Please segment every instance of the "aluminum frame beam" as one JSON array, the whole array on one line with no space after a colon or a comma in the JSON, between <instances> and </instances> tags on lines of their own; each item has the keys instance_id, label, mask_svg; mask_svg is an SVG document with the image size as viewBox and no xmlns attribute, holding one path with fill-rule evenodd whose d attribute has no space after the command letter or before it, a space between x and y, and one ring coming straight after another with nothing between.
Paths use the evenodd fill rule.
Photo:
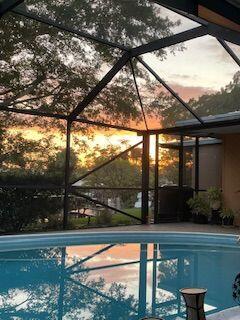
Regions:
<instances>
[{"instance_id":1,"label":"aluminum frame beam","mask_svg":"<svg viewBox=\"0 0 240 320\"><path fill-rule=\"evenodd\" d=\"M138 316L141 320L146 315L147 301L147 268L148 256L147 258L148 252L148 244L144 243L140 243L140 255L139 274L139 280L138 305Z\"/></svg>"},{"instance_id":2,"label":"aluminum frame beam","mask_svg":"<svg viewBox=\"0 0 240 320\"><path fill-rule=\"evenodd\" d=\"M58 119L67 120L67 116L65 115L52 113L46 112L41 112L36 110L26 109L22 109L6 107L0 107L0 112L6 112L22 114L35 116L44 117L54 118Z\"/></svg>"},{"instance_id":3,"label":"aluminum frame beam","mask_svg":"<svg viewBox=\"0 0 240 320\"><path fill-rule=\"evenodd\" d=\"M146 129L147 131L148 129L148 128L146 116L145 114L143 105L139 90L136 78L134 67L132 60L131 58L130 60L130 65L132 73L135 86L135 87L137 94L139 102L143 117Z\"/></svg>"},{"instance_id":4,"label":"aluminum frame beam","mask_svg":"<svg viewBox=\"0 0 240 320\"><path fill-rule=\"evenodd\" d=\"M154 224L157 224L158 222L159 201L159 147L160 149L159 140L159 136L160 135L156 134L155 139L155 155L154 174Z\"/></svg>"},{"instance_id":5,"label":"aluminum frame beam","mask_svg":"<svg viewBox=\"0 0 240 320\"><path fill-rule=\"evenodd\" d=\"M63 229L66 229L67 227L68 222L69 202L69 192L70 190L69 186L70 172L70 165L71 137L71 123L69 120L67 123L66 137L66 141L65 160L65 168L64 187L64 195L63 214Z\"/></svg>"},{"instance_id":6,"label":"aluminum frame beam","mask_svg":"<svg viewBox=\"0 0 240 320\"><path fill-rule=\"evenodd\" d=\"M232 58L238 65L240 68L240 60L233 50L232 50L224 40L218 39L217 39L222 46Z\"/></svg>"},{"instance_id":7,"label":"aluminum frame beam","mask_svg":"<svg viewBox=\"0 0 240 320\"><path fill-rule=\"evenodd\" d=\"M126 262L118 263L106 265L102 265L94 267L86 267L79 270L76 270L69 272L69 275L78 274L92 271L96 271L109 269L116 268L123 266L127 266L140 263L140 260L134 260L136 261L132 261Z\"/></svg>"},{"instance_id":8,"label":"aluminum frame beam","mask_svg":"<svg viewBox=\"0 0 240 320\"><path fill-rule=\"evenodd\" d=\"M149 154L150 150L150 137L148 133L147 132L143 135L143 139L142 160L142 189L141 210L141 219L143 224L147 224L148 223L149 211L149 172L150 158Z\"/></svg>"},{"instance_id":9,"label":"aluminum frame beam","mask_svg":"<svg viewBox=\"0 0 240 320\"><path fill-rule=\"evenodd\" d=\"M152 274L152 301L151 306L152 316L156 316L156 299L157 293L156 295L157 283L157 267L158 249L159 251L158 247L159 245L155 243L153 245L153 257Z\"/></svg>"},{"instance_id":10,"label":"aluminum frame beam","mask_svg":"<svg viewBox=\"0 0 240 320\"><path fill-rule=\"evenodd\" d=\"M121 191L119 190L141 191L141 188L139 187L97 187L81 186L71 186L71 188L76 188L78 190L117 190ZM153 188L149 188L149 190L154 190Z\"/></svg>"},{"instance_id":11,"label":"aluminum frame beam","mask_svg":"<svg viewBox=\"0 0 240 320\"><path fill-rule=\"evenodd\" d=\"M52 113L47 112L43 112L36 110L27 109L23 109L4 107L0 107L0 112L7 112L35 116L53 118L67 121L68 117L67 115ZM91 125L98 126L106 128L127 131L138 133L141 133L145 131L143 130L135 129L117 125L113 125L95 121L79 118L75 120L74 121L74 122L83 123Z\"/></svg>"},{"instance_id":12,"label":"aluminum frame beam","mask_svg":"<svg viewBox=\"0 0 240 320\"><path fill-rule=\"evenodd\" d=\"M125 212L121 210L114 207L108 205L98 200L96 200L84 194L78 193L80 194L74 194L75 197L83 198L95 204L97 204L101 206L111 210L114 211L115 211L122 214L139 221L142 222L142 219L139 218Z\"/></svg>"},{"instance_id":13,"label":"aluminum frame beam","mask_svg":"<svg viewBox=\"0 0 240 320\"><path fill-rule=\"evenodd\" d=\"M6 13L11 10L18 5L24 1L25 0L4 0L0 2L0 18Z\"/></svg>"},{"instance_id":14,"label":"aluminum frame beam","mask_svg":"<svg viewBox=\"0 0 240 320\"><path fill-rule=\"evenodd\" d=\"M64 189L64 186L62 185L44 184L37 184L39 185L31 184L25 184L27 185L22 184L0 183L0 188L4 188L9 189L9 188L26 189L33 189L50 190L59 190Z\"/></svg>"},{"instance_id":15,"label":"aluminum frame beam","mask_svg":"<svg viewBox=\"0 0 240 320\"><path fill-rule=\"evenodd\" d=\"M51 27L54 27L62 31L68 32L75 35L75 36L79 36L85 38L89 40L92 40L98 43L105 45L125 51L129 50L130 49L126 47L100 38L95 36L93 36L85 32L80 31L66 26L61 24L60 22L52 20L48 18L48 19L38 16L34 14L18 8L14 8L13 10L12 8L12 12L16 14L35 21L42 23Z\"/></svg>"},{"instance_id":16,"label":"aluminum frame beam","mask_svg":"<svg viewBox=\"0 0 240 320\"><path fill-rule=\"evenodd\" d=\"M200 138L196 137L195 142L195 166L194 170L195 174L195 193L198 194L199 190L199 173L200 165L199 161L200 163L199 154L199 139Z\"/></svg>"},{"instance_id":17,"label":"aluminum frame beam","mask_svg":"<svg viewBox=\"0 0 240 320\"><path fill-rule=\"evenodd\" d=\"M187 41L200 37L207 35L207 28L204 26L200 26L195 28L175 34L168 37L167 37L153 41L135 48L131 50L131 55L134 57L154 51L158 50L174 45Z\"/></svg>"},{"instance_id":18,"label":"aluminum frame beam","mask_svg":"<svg viewBox=\"0 0 240 320\"><path fill-rule=\"evenodd\" d=\"M107 247L102 248L99 250L84 258L72 265L66 268L66 271L69 272L73 269L80 266L84 263L92 259L98 255L103 253L103 252L107 251L113 247L117 245L115 244L111 244L109 245L105 246ZM75 272L74 270L73 272ZM72 272L71 273L72 275Z\"/></svg>"},{"instance_id":19,"label":"aluminum frame beam","mask_svg":"<svg viewBox=\"0 0 240 320\"><path fill-rule=\"evenodd\" d=\"M129 60L130 56L131 55L127 52L122 55L122 56L115 64L107 73L98 83L90 92L77 106L71 113L68 118L72 121L75 120L80 113L93 101L96 97L107 85L113 78L127 63Z\"/></svg>"},{"instance_id":20,"label":"aluminum frame beam","mask_svg":"<svg viewBox=\"0 0 240 320\"><path fill-rule=\"evenodd\" d=\"M140 133L144 132L144 130L142 130L126 127L125 126L113 125L100 122L90 120L81 118L77 118L77 119L73 121L76 122L83 123L91 125L99 126L107 128L117 129L127 131L133 132Z\"/></svg>"},{"instance_id":21,"label":"aluminum frame beam","mask_svg":"<svg viewBox=\"0 0 240 320\"><path fill-rule=\"evenodd\" d=\"M178 186L180 190L180 193L183 187L184 183L184 176L183 172L184 168L184 156L183 151L184 153L184 148L183 144L184 142L184 138L182 134L180 137L180 145L178 151L179 160L178 171Z\"/></svg>"},{"instance_id":22,"label":"aluminum frame beam","mask_svg":"<svg viewBox=\"0 0 240 320\"><path fill-rule=\"evenodd\" d=\"M204 124L203 120L195 113L192 109L177 93L161 78L159 76L146 62L141 59L142 58L137 57L136 59L154 76L156 80L160 82L172 95L173 96L182 104L184 108L190 112L201 124Z\"/></svg>"},{"instance_id":23,"label":"aluminum frame beam","mask_svg":"<svg viewBox=\"0 0 240 320\"><path fill-rule=\"evenodd\" d=\"M195 131L203 129L210 129L229 126L240 125L240 119L232 119L234 120L209 122L207 123L205 122L202 126L201 124L197 124L182 126L177 126L168 128L156 129L152 129L147 132L151 135L156 134L169 134L174 135L183 134L187 136L188 136L189 131ZM197 137L200 134L196 134Z\"/></svg>"},{"instance_id":24,"label":"aluminum frame beam","mask_svg":"<svg viewBox=\"0 0 240 320\"><path fill-rule=\"evenodd\" d=\"M107 161L98 166L87 172L70 184L74 184L79 181L85 178L91 174L99 170L112 162L123 155L127 153L138 146L144 142L142 141L141 141L136 144L130 147L118 154L114 156Z\"/></svg>"}]
</instances>

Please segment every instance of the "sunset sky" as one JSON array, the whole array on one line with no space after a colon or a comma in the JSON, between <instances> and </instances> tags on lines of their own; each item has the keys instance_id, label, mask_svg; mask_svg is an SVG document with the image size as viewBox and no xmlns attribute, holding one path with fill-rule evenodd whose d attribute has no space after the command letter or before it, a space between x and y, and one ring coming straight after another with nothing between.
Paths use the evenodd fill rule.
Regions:
<instances>
[{"instance_id":1,"label":"sunset sky","mask_svg":"<svg viewBox=\"0 0 240 320\"><path fill-rule=\"evenodd\" d=\"M176 91L187 101L191 98L200 96L201 94L211 92L219 89L227 84L231 81L234 74L239 71L239 67L215 38L208 36L197 38L184 43L185 50L181 51L177 51L173 54L169 53L166 60L162 61L159 60L154 53L146 54L142 56L149 65L166 81L175 88ZM179 27L178 25L173 32L178 33L198 26L200 25L169 10L162 8L163 13L171 20L174 21L180 19L181 23ZM233 44L229 44L235 53L240 56L240 47Z\"/></svg>"}]
</instances>

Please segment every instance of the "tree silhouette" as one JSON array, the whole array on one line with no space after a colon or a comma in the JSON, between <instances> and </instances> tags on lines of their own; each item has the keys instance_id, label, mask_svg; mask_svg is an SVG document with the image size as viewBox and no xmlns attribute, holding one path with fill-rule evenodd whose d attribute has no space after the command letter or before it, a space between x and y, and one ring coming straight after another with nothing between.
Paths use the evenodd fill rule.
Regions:
<instances>
[{"instance_id":1,"label":"tree silhouette","mask_svg":"<svg viewBox=\"0 0 240 320\"><path fill-rule=\"evenodd\" d=\"M44 248L24 251L4 252L0 254L1 258L0 269L2 273L2 279L0 291L1 306L0 309L0 317L3 319L11 319L14 317L24 319L58 319L65 316L69 319L107 319L116 318L116 313L119 319L136 319L131 317L137 305L136 299L127 293L126 287L113 281L109 287L103 277L97 276L93 279L89 278L89 272L80 272L74 276L69 274L65 268L69 266L68 257L64 260L62 256L65 249L56 248L52 249ZM64 291L61 293L61 282L64 281ZM80 266L84 269L84 265Z\"/></svg>"}]
</instances>

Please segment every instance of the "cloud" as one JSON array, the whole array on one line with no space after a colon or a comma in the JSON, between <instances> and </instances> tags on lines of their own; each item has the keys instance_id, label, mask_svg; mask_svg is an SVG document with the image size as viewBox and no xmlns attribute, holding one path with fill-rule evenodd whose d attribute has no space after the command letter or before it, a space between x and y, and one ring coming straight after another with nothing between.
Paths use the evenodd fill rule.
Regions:
<instances>
[{"instance_id":1,"label":"cloud","mask_svg":"<svg viewBox=\"0 0 240 320\"><path fill-rule=\"evenodd\" d=\"M169 84L179 95L185 102L189 101L189 99L193 98L197 99L199 97L204 94L210 94L215 92L215 91L211 89L206 87L194 86L185 86L175 83L169 83Z\"/></svg>"}]
</instances>

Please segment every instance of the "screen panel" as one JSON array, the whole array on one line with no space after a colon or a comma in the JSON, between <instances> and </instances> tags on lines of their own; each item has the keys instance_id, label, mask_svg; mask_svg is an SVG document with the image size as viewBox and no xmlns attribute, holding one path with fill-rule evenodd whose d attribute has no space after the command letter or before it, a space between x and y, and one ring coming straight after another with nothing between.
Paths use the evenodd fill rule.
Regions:
<instances>
[{"instance_id":1,"label":"screen panel","mask_svg":"<svg viewBox=\"0 0 240 320\"><path fill-rule=\"evenodd\" d=\"M1 206L0 213L0 234L14 234L28 232L38 232L62 230L63 222L63 189L55 188L48 189L35 186L31 187L31 186L8 187L0 186L0 202Z\"/></svg>"},{"instance_id":2,"label":"screen panel","mask_svg":"<svg viewBox=\"0 0 240 320\"><path fill-rule=\"evenodd\" d=\"M79 118L83 118L94 121L106 123L112 125L116 125L123 126L136 129L146 129L143 116L136 89L130 65L128 64L122 68L112 80L84 110L79 114Z\"/></svg>"},{"instance_id":3,"label":"screen panel","mask_svg":"<svg viewBox=\"0 0 240 320\"><path fill-rule=\"evenodd\" d=\"M135 66L136 80L138 84L139 91L147 121L148 129L158 129L166 127L170 127L175 126L178 121L182 121L190 119L194 117L184 106L181 102L180 102L159 82L139 61L135 60Z\"/></svg>"},{"instance_id":4,"label":"screen panel","mask_svg":"<svg viewBox=\"0 0 240 320\"><path fill-rule=\"evenodd\" d=\"M239 105L235 101L237 95L239 90L239 67L221 45L218 41L210 36L205 36L200 38L188 41L184 45L180 51L175 50L173 55L168 55L166 59L162 61L153 53L143 55L144 60L179 94L181 98L185 100L198 115L202 117L214 116L230 112L239 111ZM178 123L180 125L190 123L182 121ZM167 50L171 51L171 47Z\"/></svg>"},{"instance_id":5,"label":"screen panel","mask_svg":"<svg viewBox=\"0 0 240 320\"><path fill-rule=\"evenodd\" d=\"M0 163L1 167L0 178L0 200L1 204L0 215L1 233L13 233L33 231L56 230L62 229L63 188L65 173L64 169L65 167L66 125L64 121L60 120L16 114L8 112L1 112L0 116L1 122L0 132L1 138L1 152Z\"/></svg>"},{"instance_id":6,"label":"screen panel","mask_svg":"<svg viewBox=\"0 0 240 320\"><path fill-rule=\"evenodd\" d=\"M2 184L4 183L16 185L27 185L32 184L62 186L64 179L65 147L66 147L66 125L65 121L56 119L19 114L7 112L0 112L1 126L0 125L1 142L1 169L0 180Z\"/></svg>"},{"instance_id":7,"label":"screen panel","mask_svg":"<svg viewBox=\"0 0 240 320\"><path fill-rule=\"evenodd\" d=\"M71 184L76 187L104 187L108 188L125 187L141 187L142 144L141 146L142 137L133 135L127 135L122 132L112 131L108 137L103 135L102 131L95 131L93 138L89 137L86 147L86 137L82 137L79 132L73 134L71 161L73 162L76 155L80 160L80 167L75 166L70 175Z\"/></svg>"},{"instance_id":8,"label":"screen panel","mask_svg":"<svg viewBox=\"0 0 240 320\"><path fill-rule=\"evenodd\" d=\"M9 13L2 18L0 22L0 31L2 39L0 66L0 102L3 107L15 107L21 109L36 110L42 112L55 113L64 115L68 115L96 85L114 64L122 54L120 50L99 44L87 39L76 36L68 32L61 31L56 28L23 17L18 15Z\"/></svg>"},{"instance_id":9,"label":"screen panel","mask_svg":"<svg viewBox=\"0 0 240 320\"><path fill-rule=\"evenodd\" d=\"M237 45L233 43L227 42L226 41L227 44L233 51L237 56L240 60L240 46Z\"/></svg>"},{"instance_id":10,"label":"screen panel","mask_svg":"<svg viewBox=\"0 0 240 320\"><path fill-rule=\"evenodd\" d=\"M98 227L107 227L125 225L140 224L141 212L141 191L139 190L122 189L116 190L110 188L105 189L91 188L85 187L87 188L73 188L70 197L70 206L68 216L68 229L74 229ZM93 198L93 201L89 200Z\"/></svg>"},{"instance_id":11,"label":"screen panel","mask_svg":"<svg viewBox=\"0 0 240 320\"><path fill-rule=\"evenodd\" d=\"M173 12L151 1L138 0L126 1L116 1L112 0L102 1L95 0L71 1L67 4L63 1L54 1L40 0L36 1L30 0L26 0L19 8L23 9L38 16L60 22L64 26L69 26L74 29L88 34L104 40L129 47L135 47L140 45L196 26L196 23Z\"/></svg>"}]
</instances>

